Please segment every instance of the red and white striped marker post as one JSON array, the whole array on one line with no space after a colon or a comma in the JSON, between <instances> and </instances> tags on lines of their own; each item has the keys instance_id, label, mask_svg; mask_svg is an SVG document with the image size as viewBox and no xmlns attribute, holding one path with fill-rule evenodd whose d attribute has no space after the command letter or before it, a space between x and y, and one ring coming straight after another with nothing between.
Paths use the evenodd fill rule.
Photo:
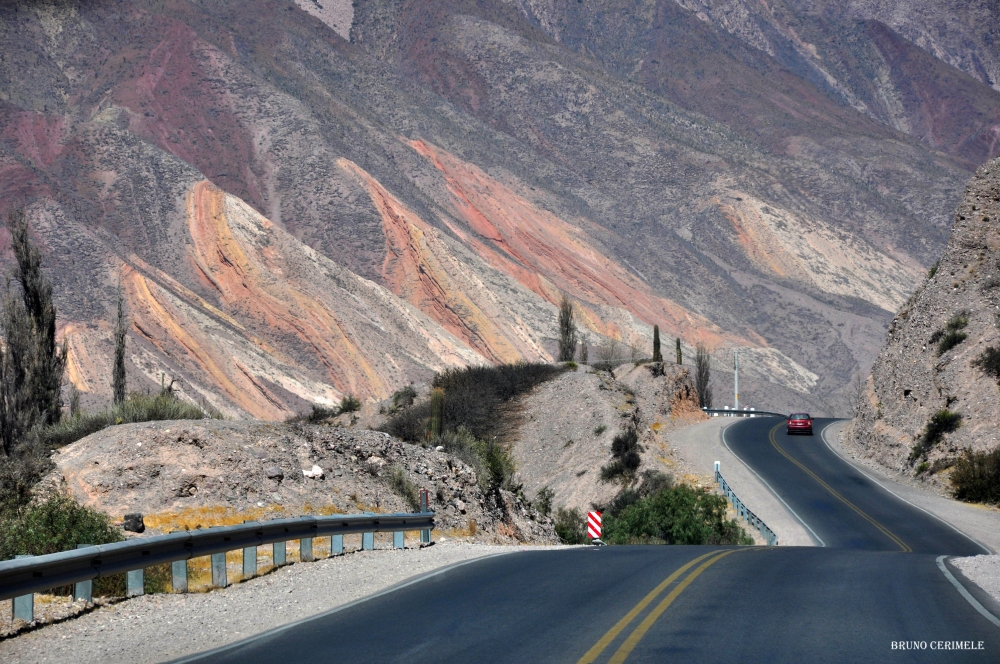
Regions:
<instances>
[{"instance_id":1,"label":"red and white striped marker post","mask_svg":"<svg viewBox=\"0 0 1000 664\"><path fill-rule=\"evenodd\" d=\"M592 539L599 539L601 535L601 512L597 511L590 511L588 514L588 536Z\"/></svg>"}]
</instances>

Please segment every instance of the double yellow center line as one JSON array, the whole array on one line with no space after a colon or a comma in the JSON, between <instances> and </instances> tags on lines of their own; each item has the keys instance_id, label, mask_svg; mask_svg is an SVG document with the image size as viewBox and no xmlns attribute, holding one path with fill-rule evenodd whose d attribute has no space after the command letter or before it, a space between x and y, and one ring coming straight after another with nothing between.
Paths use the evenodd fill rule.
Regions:
<instances>
[{"instance_id":1,"label":"double yellow center line","mask_svg":"<svg viewBox=\"0 0 1000 664\"><path fill-rule=\"evenodd\" d=\"M618 648L609 661L612 664L622 664L628 656L659 617L694 580L710 566L722 558L738 550L736 548L722 551L714 551L701 555L682 566L665 579L650 592L617 623L579 660L577 664L592 664L601 654L638 616L651 603L668 587L690 569L705 559L710 558L699 566L671 590L669 594L647 615Z\"/></svg>"},{"instance_id":2,"label":"double yellow center line","mask_svg":"<svg viewBox=\"0 0 1000 664\"><path fill-rule=\"evenodd\" d=\"M769 438L772 445L777 451L803 471L836 498L878 529L895 543L904 552L912 552L912 548L881 524L839 493L805 466L786 452L778 443L776 437L776 431L783 425L778 423L770 432Z\"/></svg>"}]
</instances>

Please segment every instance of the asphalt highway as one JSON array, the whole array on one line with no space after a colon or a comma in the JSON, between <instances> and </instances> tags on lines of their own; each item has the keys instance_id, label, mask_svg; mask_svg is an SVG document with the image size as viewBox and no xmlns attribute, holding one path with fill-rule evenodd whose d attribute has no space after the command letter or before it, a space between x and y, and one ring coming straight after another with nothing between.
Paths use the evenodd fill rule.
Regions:
<instances>
[{"instance_id":1,"label":"asphalt highway","mask_svg":"<svg viewBox=\"0 0 1000 664\"><path fill-rule=\"evenodd\" d=\"M778 419L754 418L731 426L725 442L762 476L826 545L822 547L745 547L615 546L520 552L481 559L440 571L363 601L185 661L224 662L325 661L378 662L866 662L1000 662L1000 630L997 607L951 569L954 583L942 570L943 556L981 553L977 544L941 522L887 493L833 454L818 435L787 439ZM965 584L979 610L953 583Z\"/></svg>"},{"instance_id":2,"label":"asphalt highway","mask_svg":"<svg viewBox=\"0 0 1000 664\"><path fill-rule=\"evenodd\" d=\"M745 419L726 429L724 441L730 450L767 482L825 547L941 554L961 556L989 553L985 548L945 523L888 492L831 450L824 442L822 432L836 420L814 420L814 435L787 435L784 420L767 417Z\"/></svg>"}]
</instances>

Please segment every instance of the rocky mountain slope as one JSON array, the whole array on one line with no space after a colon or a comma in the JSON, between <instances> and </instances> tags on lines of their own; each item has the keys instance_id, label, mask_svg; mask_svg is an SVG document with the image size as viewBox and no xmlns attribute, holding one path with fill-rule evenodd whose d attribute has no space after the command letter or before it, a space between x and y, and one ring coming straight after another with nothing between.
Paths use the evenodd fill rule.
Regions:
<instances>
[{"instance_id":1,"label":"rocky mountain slope","mask_svg":"<svg viewBox=\"0 0 1000 664\"><path fill-rule=\"evenodd\" d=\"M899 472L917 476L939 487L946 487L949 468L963 449L990 450L1000 445L1000 392L997 380L981 363L987 349L1000 347L1000 260L996 257L1000 242L1000 160L992 160L979 169L969 183L954 219L953 231L946 250L930 276L892 320L886 345L877 359L861 402L860 412L847 434L848 443L861 455ZM935 417L939 434L930 439L926 435L935 428ZM912 451L922 441L925 453Z\"/></svg>"},{"instance_id":2,"label":"rocky mountain slope","mask_svg":"<svg viewBox=\"0 0 1000 664\"><path fill-rule=\"evenodd\" d=\"M127 513L141 512L151 535L180 529L236 524L246 520L317 514L375 512L410 512L414 508L393 484L393 473L398 473L415 489L428 488L439 534L490 542L556 542L552 522L504 490L506 514L490 501L485 500L474 470L448 454L404 443L380 432L347 429L328 425L205 421L171 421L111 427L63 448L54 457L56 467L43 482L43 491L59 488L83 503L120 518Z\"/></svg>"},{"instance_id":3,"label":"rocky mountain slope","mask_svg":"<svg viewBox=\"0 0 1000 664\"><path fill-rule=\"evenodd\" d=\"M570 296L592 349L608 336L647 346L654 323L689 349L699 340L714 350L720 379L734 348L743 349L752 406L840 413L848 407L850 376L873 361L887 323L944 245L950 215L970 168L998 152L992 140L1000 97L988 77L967 76L971 54L992 63L988 38L964 39L975 24L956 20L922 27L880 16L803 10L795 3L711 3L633 0L579 3L560 0L257 1L173 0L158 4L102 1L0 5L0 210L26 205L55 280L64 332L73 350L69 376L93 406L109 398L110 314L119 279L136 323L129 334L132 387L154 387L165 373L191 398L207 401L232 416L276 419L350 392L373 400L446 367L470 363L552 359L559 299Z\"/></svg>"},{"instance_id":4,"label":"rocky mountain slope","mask_svg":"<svg viewBox=\"0 0 1000 664\"><path fill-rule=\"evenodd\" d=\"M552 501L555 506L589 510L592 505L606 503L612 500L621 486L600 481L600 469L611 460L612 439L630 425L636 427L642 451L642 470L655 470L677 475L676 456L665 440L665 435L677 428L703 419L688 369L663 364L664 375L656 375L657 364L625 364L610 372L585 369L564 373L536 388L522 403L521 423L513 449L518 475L526 496L533 499L544 486L553 491Z\"/></svg>"}]
</instances>

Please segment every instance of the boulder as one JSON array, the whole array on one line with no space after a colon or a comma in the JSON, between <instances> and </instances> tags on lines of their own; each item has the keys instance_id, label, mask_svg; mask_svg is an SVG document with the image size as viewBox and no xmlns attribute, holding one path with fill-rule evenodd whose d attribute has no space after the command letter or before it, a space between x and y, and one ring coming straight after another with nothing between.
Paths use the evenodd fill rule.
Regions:
<instances>
[{"instance_id":1,"label":"boulder","mask_svg":"<svg viewBox=\"0 0 1000 664\"><path fill-rule=\"evenodd\" d=\"M132 513L130 514L125 514L124 517L123 527L126 531L138 533L144 533L145 527L142 513Z\"/></svg>"}]
</instances>

